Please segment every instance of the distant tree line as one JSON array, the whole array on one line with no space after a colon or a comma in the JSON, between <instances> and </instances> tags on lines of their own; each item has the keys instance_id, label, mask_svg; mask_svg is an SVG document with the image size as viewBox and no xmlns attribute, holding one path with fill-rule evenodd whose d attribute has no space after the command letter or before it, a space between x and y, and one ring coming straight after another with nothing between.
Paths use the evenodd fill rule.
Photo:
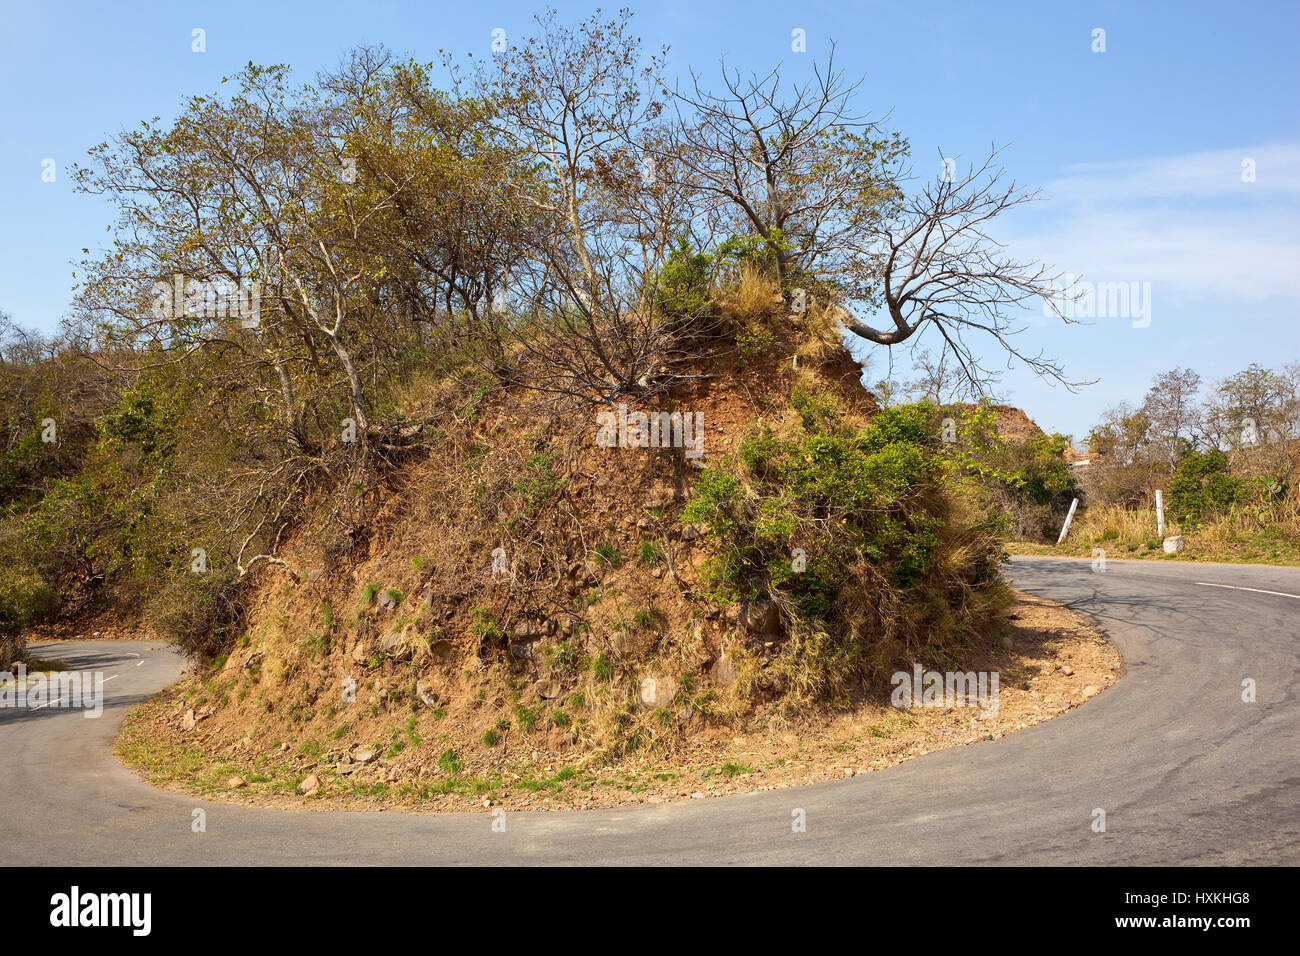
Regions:
<instances>
[{"instance_id":1,"label":"distant tree line","mask_svg":"<svg viewBox=\"0 0 1300 956\"><path fill-rule=\"evenodd\" d=\"M1293 495L1300 458L1300 363L1290 363L1274 370L1257 364L1225 378L1202 393L1202 378L1193 370L1178 368L1157 376L1140 404L1123 403L1107 411L1089 435L1089 457L1085 486L1094 502L1120 504L1131 507L1149 506L1157 489L1167 492L1175 518L1194 522L1227 512L1237 503L1277 503Z\"/></svg>"}]
</instances>

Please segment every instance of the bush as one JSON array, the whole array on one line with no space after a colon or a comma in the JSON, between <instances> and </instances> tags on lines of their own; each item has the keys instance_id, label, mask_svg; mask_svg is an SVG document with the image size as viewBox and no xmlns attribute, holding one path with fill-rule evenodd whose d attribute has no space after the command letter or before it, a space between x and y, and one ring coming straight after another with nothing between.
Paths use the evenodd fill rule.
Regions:
<instances>
[{"instance_id":1,"label":"bush","mask_svg":"<svg viewBox=\"0 0 1300 956\"><path fill-rule=\"evenodd\" d=\"M21 656L25 643L20 632L53 605L54 592L38 572L29 567L20 565L0 567L0 670L7 670L14 661Z\"/></svg>"},{"instance_id":2,"label":"bush","mask_svg":"<svg viewBox=\"0 0 1300 956\"><path fill-rule=\"evenodd\" d=\"M165 575L160 586L153 589L144 611L159 633L176 643L186 653L200 657L211 657L232 645L242 620L240 595L241 583L232 573L213 570L203 574L176 571Z\"/></svg>"},{"instance_id":3,"label":"bush","mask_svg":"<svg viewBox=\"0 0 1300 956\"><path fill-rule=\"evenodd\" d=\"M1190 451L1179 463L1170 485L1170 512L1177 521L1191 526L1227 513L1243 493L1244 482L1230 474L1229 458L1222 452L1216 449L1205 452Z\"/></svg>"},{"instance_id":4,"label":"bush","mask_svg":"<svg viewBox=\"0 0 1300 956\"><path fill-rule=\"evenodd\" d=\"M717 550L703 568L714 599L722 604L767 597L778 605L792 638L790 655L781 662L797 695L842 697L903 646L919 653L978 638L1007 602L1000 576L1002 516L958 500L941 484L948 463L929 436L929 406L901 406L883 410L863 429L820 430L830 424L823 414L810 415L803 433L784 439L762 426L741 442L737 474L715 466L699 474L681 520L706 525Z\"/></svg>"},{"instance_id":5,"label":"bush","mask_svg":"<svg viewBox=\"0 0 1300 956\"><path fill-rule=\"evenodd\" d=\"M660 313L671 318L691 320L711 317L713 310L711 302L713 258L706 253L692 250L687 239L682 237L670 252L666 261L653 280L655 302Z\"/></svg>"},{"instance_id":6,"label":"bush","mask_svg":"<svg viewBox=\"0 0 1300 956\"><path fill-rule=\"evenodd\" d=\"M1063 455L1069 440L1062 434L1031 434L1019 440L1009 441L1002 437L998 409L986 400L974 406L949 406L933 408L930 433L939 434L942 420L951 418L955 427L952 440L944 443L944 452L953 475L966 478L968 492L990 507L1005 513L1009 527L1017 538L1044 541L1053 540L1071 500L1078 492L1076 477Z\"/></svg>"}]
</instances>

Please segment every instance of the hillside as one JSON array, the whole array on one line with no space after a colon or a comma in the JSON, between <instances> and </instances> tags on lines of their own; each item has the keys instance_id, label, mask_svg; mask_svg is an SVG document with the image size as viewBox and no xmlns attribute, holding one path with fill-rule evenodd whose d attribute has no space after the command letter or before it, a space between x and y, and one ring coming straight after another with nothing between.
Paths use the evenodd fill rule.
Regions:
<instances>
[{"instance_id":1,"label":"hillside","mask_svg":"<svg viewBox=\"0 0 1300 956\"><path fill-rule=\"evenodd\" d=\"M701 485L720 475L740 475L756 498L763 494L763 472L752 468L754 441L790 440L807 453L883 421L847 351L789 320L776 300L746 327L770 331L764 351L742 355L731 338L717 342L692 366L690 383L658 397L654 405L700 416L703 455L689 458L684 448L604 448L593 412L539 416L510 390L487 394L431 447L386 476L367 525L342 539L329 537L328 522L306 523L284 544L280 565L250 597L242 634L215 664L150 706L127 726L122 753L143 771L207 791L287 795L306 781L309 794L379 798L388 787L435 807L515 789L517 799L573 781L569 799L591 802L593 778L628 773L663 797L679 796L679 777L730 768L719 783L729 789L837 775L844 761L880 767L931 748L1001 734L1072 706L1113 680L1119 662L1086 623L1045 606L1016 605L1026 624L1008 622L1011 599L995 568L1000 553L971 506L917 475L891 505L921 539L879 538L841 541L814 524L789 539L804 545L807 577L825 573L824 594L800 590L799 573L720 576L718 561L745 532L701 519ZM1018 704L1017 687L1004 688L1001 715L891 708L887 673L920 664L948 669L1040 668L1045 653L1074 659L1054 696ZM895 575L919 544L925 549L918 571L902 589ZM851 561L841 574L827 574L818 548ZM760 565L763 545L756 539L740 560ZM863 522L865 514L849 507L833 522ZM793 495L783 504L792 516L804 505ZM413 420L424 410L416 403L402 412ZM885 446L891 461L905 446Z\"/></svg>"}]
</instances>

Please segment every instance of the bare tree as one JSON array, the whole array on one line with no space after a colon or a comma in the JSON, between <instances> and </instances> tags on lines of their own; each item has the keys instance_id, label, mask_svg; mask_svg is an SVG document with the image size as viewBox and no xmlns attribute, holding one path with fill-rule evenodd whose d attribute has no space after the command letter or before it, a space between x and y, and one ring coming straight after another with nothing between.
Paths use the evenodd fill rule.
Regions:
<instances>
[{"instance_id":1,"label":"bare tree","mask_svg":"<svg viewBox=\"0 0 1300 956\"><path fill-rule=\"evenodd\" d=\"M842 323L849 332L876 344L892 346L907 342L932 327L953 356L963 375L982 393L1001 373L985 364L973 343L991 337L1009 364L1018 359L1037 374L1058 381L1072 389L1083 383L1067 381L1060 361L1022 350L1013 338L1025 328L1008 313L1042 303L1064 321L1070 322L1059 309L1062 292L1057 287L1058 276L1039 263L1016 260L992 234L990 224L1000 215L1037 197L1004 178L1004 170L994 164L1000 150L992 149L988 158L960 175L945 172L898 202L881 226L862 236L861 255L878 260L881 280L879 295L867 303L889 323L876 328L843 308Z\"/></svg>"},{"instance_id":2,"label":"bare tree","mask_svg":"<svg viewBox=\"0 0 1300 956\"><path fill-rule=\"evenodd\" d=\"M835 68L833 45L823 65L817 65L810 80L785 90L780 67L745 79L723 66L724 93L709 93L693 73L691 90L675 92L680 117L675 146L699 193L710 201L708 209L723 222L759 238L781 283L807 283L836 300L844 328L865 341L889 347L916 340L931 328L942 340L942 353L980 395L1000 376L977 352L979 339L992 339L1008 362L1019 359L1036 373L1072 387L1058 361L1022 350L1013 338L1024 328L1013 316L1016 310L1043 302L1063 320L1055 276L1041 265L1012 258L994 236L991 224L1003 214L1037 196L1008 182L996 162L998 149L962 175L947 161L942 174L909 193L910 172L902 166L907 144L852 106L861 86Z\"/></svg>"},{"instance_id":3,"label":"bare tree","mask_svg":"<svg viewBox=\"0 0 1300 956\"><path fill-rule=\"evenodd\" d=\"M927 349L921 348L913 351L912 362L917 378L906 384L909 391L938 406L965 401L974 401L984 398L995 400L999 397L981 389L979 383L973 382L964 374L952 350L943 342L938 355L934 355Z\"/></svg>"},{"instance_id":4,"label":"bare tree","mask_svg":"<svg viewBox=\"0 0 1300 956\"><path fill-rule=\"evenodd\" d=\"M1201 381L1199 374L1189 369L1176 368L1156 377L1144 400L1143 409L1149 424L1149 441L1153 447L1153 453L1162 457L1171 471L1176 466L1186 447L1194 445L1200 427L1202 415L1197 399Z\"/></svg>"},{"instance_id":5,"label":"bare tree","mask_svg":"<svg viewBox=\"0 0 1300 956\"><path fill-rule=\"evenodd\" d=\"M720 64L724 92L716 94L702 87L700 77L692 71L689 90L679 85L673 93L678 114L674 134L662 156L674 158L703 202L701 212L715 217L714 227L759 237L782 285L794 276L848 284L850 294L861 290L853 283L858 238L898 194L892 166L907 150L900 136L883 132L880 121L852 112L852 100L864 81L853 81L835 67L833 44L824 65L815 63L812 78L784 93L780 64L766 74L744 76Z\"/></svg>"}]
</instances>

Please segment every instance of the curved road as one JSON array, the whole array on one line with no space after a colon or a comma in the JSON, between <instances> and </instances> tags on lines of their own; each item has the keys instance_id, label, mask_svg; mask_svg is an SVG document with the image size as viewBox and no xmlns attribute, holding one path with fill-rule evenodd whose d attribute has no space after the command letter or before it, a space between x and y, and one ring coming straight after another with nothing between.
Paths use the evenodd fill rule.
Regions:
<instances>
[{"instance_id":1,"label":"curved road","mask_svg":"<svg viewBox=\"0 0 1300 956\"><path fill-rule=\"evenodd\" d=\"M886 770L828 784L690 802L586 812L510 812L504 833L494 832L487 812L447 815L382 812L290 812L231 807L155 790L117 763L110 748L123 713L176 678L183 663L173 651L132 642L64 643L38 648L36 653L108 676L104 719L86 720L78 710L0 708L0 806L34 838L0 841L0 864L126 865L171 864L765 864L1300 864L1300 568L1110 561L1102 574L1080 559L1018 558L1010 569L1017 586L1087 612L1115 639L1126 661L1126 675L1104 693L1067 714L995 741L935 752ZM191 811L206 810L206 833L191 832ZM806 811L807 832L792 832L793 810ZM1256 681L1256 703L1241 700L1245 677ZM1095 808L1106 811L1106 832L1092 831Z\"/></svg>"}]
</instances>

